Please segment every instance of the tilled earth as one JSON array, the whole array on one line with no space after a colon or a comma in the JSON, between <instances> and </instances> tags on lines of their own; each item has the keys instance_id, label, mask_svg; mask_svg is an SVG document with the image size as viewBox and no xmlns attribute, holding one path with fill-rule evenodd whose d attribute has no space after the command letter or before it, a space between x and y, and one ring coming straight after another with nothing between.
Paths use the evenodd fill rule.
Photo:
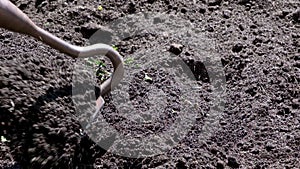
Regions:
<instances>
[{"instance_id":1,"label":"tilled earth","mask_svg":"<svg viewBox=\"0 0 300 169\"><path fill-rule=\"evenodd\" d=\"M154 12L171 14L190 22L216 44L216 51L220 56L226 80L225 108L218 122L219 126L208 139L203 140L199 139L203 122L211 100L211 84L201 60L196 60L193 48L176 39L169 37L162 38L154 33L125 39L117 43L118 50L125 59L133 53L151 48L161 47L168 50L173 42L184 45L179 57L183 58L195 74L198 86L199 106L195 124L184 138L175 146L163 154L145 158L133 158L123 157L108 151L95 144L84 131L78 120L72 100L72 79L75 60L27 36L0 30L0 113L0 137L0 168L200 168L300 168L300 116L299 112L300 72L300 3L296 0L257 1L251 0L202 0L188 1L170 0L94 1L62 0L58 1L42 0L27 1L23 0L14 0L13 2L29 16L40 27L75 45L84 46L89 45L89 39L100 27L120 18L141 12ZM172 110L180 110L176 104L181 94L169 76L157 70L150 69L135 76L130 85L129 95L137 107L135 114L143 113L149 104L145 102L149 86L156 86L169 93L170 107L156 124L141 126L129 124L128 119L121 118L111 102L111 96L104 98L107 102L103 112L104 116L110 124L120 131L138 133L159 131L173 122ZM153 79L144 80L145 72ZM97 9L100 4L104 9Z\"/></svg>"}]
</instances>

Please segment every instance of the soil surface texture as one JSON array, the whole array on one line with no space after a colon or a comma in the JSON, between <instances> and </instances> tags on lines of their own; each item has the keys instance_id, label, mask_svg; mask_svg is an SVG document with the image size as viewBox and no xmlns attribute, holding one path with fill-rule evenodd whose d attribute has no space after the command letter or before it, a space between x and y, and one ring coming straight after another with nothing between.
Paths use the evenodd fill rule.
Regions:
<instances>
[{"instance_id":1,"label":"soil surface texture","mask_svg":"<svg viewBox=\"0 0 300 169\"><path fill-rule=\"evenodd\" d=\"M87 123L76 112L76 103L72 99L74 67L76 60L51 48L39 41L30 37L0 29L0 168L10 169L45 168L61 169L110 168L226 168L253 168L257 169L270 168L300 168L300 2L296 0L193 0L187 1L173 0L61 0L11 0L14 4L27 14L37 25L72 44L87 47L90 43L89 38L98 30L118 19L143 12L161 13L173 15L182 20L191 23L194 29L212 41L214 52L219 55L221 66L218 70L224 73L224 107L220 112L215 129L207 131L211 134L205 139L201 139L204 125L214 101L212 79L203 61L199 57L195 46L187 44L170 29L168 34L161 36L158 32L152 31L118 41L114 44L117 51L124 57L125 65L132 64L131 56L138 52L140 53L158 50L169 52L183 60L195 76L195 90L190 92L189 96L198 101L197 108L193 109L195 116L193 125L177 143L161 154L148 157L130 158L108 151L115 140L110 138L102 140L106 147L102 147L95 143L85 129ZM159 69L146 68L129 81L129 98L135 109L132 115L122 116L117 109L111 94L105 97L106 104L101 112L105 120L120 133L126 135L145 136L165 131L173 124L185 105L179 101L184 92L179 88L180 82L174 80L173 76ZM152 104L166 104L164 111L159 114L154 109L150 115L145 113ZM151 100L151 97L163 90L165 99ZM131 152L131 147L124 147L121 152ZM156 120L151 122L151 116L155 116ZM108 63L104 68L111 69Z\"/></svg>"}]
</instances>

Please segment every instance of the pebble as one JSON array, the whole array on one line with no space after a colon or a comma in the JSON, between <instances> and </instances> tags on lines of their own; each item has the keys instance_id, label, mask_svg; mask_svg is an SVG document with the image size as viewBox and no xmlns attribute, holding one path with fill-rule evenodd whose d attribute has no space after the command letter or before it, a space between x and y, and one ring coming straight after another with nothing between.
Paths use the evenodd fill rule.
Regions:
<instances>
[{"instance_id":1,"label":"pebble","mask_svg":"<svg viewBox=\"0 0 300 169\"><path fill-rule=\"evenodd\" d=\"M214 32L214 28L212 26L208 26L206 30L209 32Z\"/></svg>"},{"instance_id":2,"label":"pebble","mask_svg":"<svg viewBox=\"0 0 300 169\"><path fill-rule=\"evenodd\" d=\"M265 149L268 151L272 151L276 146L270 142L268 141L265 146Z\"/></svg>"},{"instance_id":3,"label":"pebble","mask_svg":"<svg viewBox=\"0 0 300 169\"><path fill-rule=\"evenodd\" d=\"M222 161L218 161L217 164L216 168L219 169L224 169L225 167L224 166L224 162Z\"/></svg>"},{"instance_id":4,"label":"pebble","mask_svg":"<svg viewBox=\"0 0 300 169\"><path fill-rule=\"evenodd\" d=\"M224 10L223 12L223 16L226 20L227 19L231 17L231 11L229 10Z\"/></svg>"},{"instance_id":5,"label":"pebble","mask_svg":"<svg viewBox=\"0 0 300 169\"><path fill-rule=\"evenodd\" d=\"M169 50L170 52L176 55L179 55L182 51L184 46L180 44L174 44L176 43L172 44Z\"/></svg>"},{"instance_id":6,"label":"pebble","mask_svg":"<svg viewBox=\"0 0 300 169\"><path fill-rule=\"evenodd\" d=\"M241 50L242 52L243 46L241 43L238 43L236 44L232 47L232 51L236 53L240 52Z\"/></svg>"}]
</instances>

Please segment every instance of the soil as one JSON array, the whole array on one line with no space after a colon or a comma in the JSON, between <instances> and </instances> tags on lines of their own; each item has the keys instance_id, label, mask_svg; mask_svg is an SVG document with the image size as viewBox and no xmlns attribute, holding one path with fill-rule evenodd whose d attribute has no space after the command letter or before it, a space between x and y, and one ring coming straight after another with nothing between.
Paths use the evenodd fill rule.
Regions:
<instances>
[{"instance_id":1,"label":"soil","mask_svg":"<svg viewBox=\"0 0 300 169\"><path fill-rule=\"evenodd\" d=\"M202 62L193 58L193 49L186 46L179 39L175 40L182 48L174 50L192 68L199 86L199 117L188 134L173 147L165 153L151 157L139 158L124 157L110 152L95 144L84 130L77 118L72 97L72 79L75 60L53 49L30 37L0 29L0 36L0 137L0 168L152 168L289 168L300 168L300 102L299 98L300 86L300 13L299 2L295 0L260 1L248 0L200 0L190 1L168 0L134 0L130 1L112 0L95 1L63 0L59 1L41 0L28 1L24 0L14 0L13 2L22 10L39 26L74 45L84 46L88 45L90 36L97 31L100 25L105 25L121 17L142 12L163 12L175 15L192 23L216 43L216 51L220 55L226 79L226 99L225 108L217 130L213 131L211 137L205 140L198 139L205 119L205 112L209 111L209 104L212 99L210 82ZM136 114L142 113L149 104L145 99L149 90L147 86L161 86L167 93L169 108L156 124L140 126L129 123L127 118L121 118L111 102L111 95L104 98L107 102L102 113L109 123L123 133L146 134L162 130L175 121L171 109L180 109L176 103L181 94L169 76L157 70L147 69L132 80L130 87L130 97L137 107ZM154 34L145 34L133 38L125 39L117 44L119 53L125 58L138 50L143 51L150 47L154 48L159 46L168 49L172 46L172 39L167 39L168 44ZM153 79L144 81L145 72ZM100 4L103 8L101 11L97 9ZM108 147L112 144L107 140Z\"/></svg>"}]
</instances>

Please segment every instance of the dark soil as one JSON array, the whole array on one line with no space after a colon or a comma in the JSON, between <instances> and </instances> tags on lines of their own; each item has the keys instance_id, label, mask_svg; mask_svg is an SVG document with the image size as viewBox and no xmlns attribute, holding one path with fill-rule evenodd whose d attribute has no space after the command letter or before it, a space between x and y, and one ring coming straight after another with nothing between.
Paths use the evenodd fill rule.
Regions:
<instances>
[{"instance_id":1,"label":"dark soil","mask_svg":"<svg viewBox=\"0 0 300 169\"><path fill-rule=\"evenodd\" d=\"M220 54L226 78L226 101L224 113L219 122L220 126L207 141L198 139L205 116L200 115L192 129L177 145L164 154L145 158L127 158L110 153L93 142L84 131L77 119L72 98L72 77L75 60L29 37L0 29L0 134L2 138L0 144L0 168L156 168L265 168L300 168L300 102L299 98L300 86L300 3L296 0L257 1L251 0L200 0L190 1L168 0L138 0L126 1L116 0L94 1L64 0L60 1L42 0L27 1L23 0L14 0L13 2L29 16L36 24L59 37L75 45L87 46L91 35L97 31L100 25L104 25L125 16L143 11L164 12L173 14L192 23L216 43L218 53ZM131 99L135 100L141 114L148 103L144 101L149 85L164 85L171 97L170 108L174 108L180 92L167 76L155 70L144 70L153 78L151 82L144 82L142 73L133 79L130 91ZM169 111L160 119L160 123L166 122L166 126L135 126L118 116L110 101L110 96L107 96L103 116L120 131L138 133L159 131L173 122ZM193 49L186 46L175 53L184 58L191 58L192 62L185 60L189 66L195 68L194 73L201 89L199 101L201 112L209 111L210 93L210 82L200 60L193 60ZM169 38L165 44L157 35L143 35L134 39L126 39L118 44L118 51L125 57L139 50L146 50L145 46L150 47L163 46L166 50L172 46ZM97 9L100 4L103 8L102 12ZM111 143L107 142L108 148Z\"/></svg>"}]
</instances>

